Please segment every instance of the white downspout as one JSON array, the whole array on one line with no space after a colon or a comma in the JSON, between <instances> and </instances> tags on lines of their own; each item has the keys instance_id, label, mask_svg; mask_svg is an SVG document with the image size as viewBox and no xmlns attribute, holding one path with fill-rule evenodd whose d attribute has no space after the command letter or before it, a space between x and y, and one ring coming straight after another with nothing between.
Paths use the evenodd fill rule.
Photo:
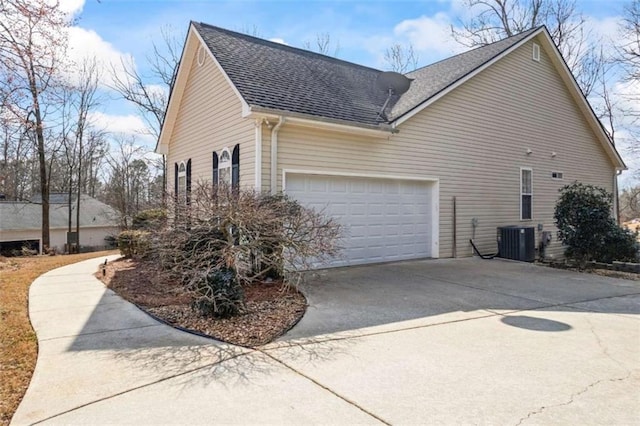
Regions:
<instances>
[{"instance_id":1,"label":"white downspout","mask_svg":"<svg viewBox=\"0 0 640 426\"><path fill-rule=\"evenodd\" d=\"M620 213L619 204L618 181L618 176L622 174L622 170L615 170L613 177L613 191L614 213L615 219L617 224L620 224Z\"/></svg>"},{"instance_id":2,"label":"white downspout","mask_svg":"<svg viewBox=\"0 0 640 426\"><path fill-rule=\"evenodd\" d=\"M285 121L284 117L280 116L278 123L274 127L272 131L271 138L271 174L270 172L271 180L271 193L273 194L277 193L277 169L278 161L277 163L278 143L278 132L280 128Z\"/></svg>"},{"instance_id":3,"label":"white downspout","mask_svg":"<svg viewBox=\"0 0 640 426\"><path fill-rule=\"evenodd\" d=\"M258 193L262 192L262 129L263 119L261 118L255 120L255 185L255 189Z\"/></svg>"}]
</instances>

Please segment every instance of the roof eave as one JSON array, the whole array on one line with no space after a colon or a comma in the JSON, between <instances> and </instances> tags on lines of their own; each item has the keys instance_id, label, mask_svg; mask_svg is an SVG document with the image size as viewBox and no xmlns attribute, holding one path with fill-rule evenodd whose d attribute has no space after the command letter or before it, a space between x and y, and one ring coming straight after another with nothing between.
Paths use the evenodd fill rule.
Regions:
<instances>
[{"instance_id":1,"label":"roof eave","mask_svg":"<svg viewBox=\"0 0 640 426\"><path fill-rule=\"evenodd\" d=\"M246 111L243 111L243 117L247 118L268 117L274 118L279 117L287 117L287 123L298 124L309 127L321 128L348 133L352 133L382 137L388 137L390 134L399 132L387 123L382 123L375 125L325 117L264 107L256 105L250 105Z\"/></svg>"}]
</instances>

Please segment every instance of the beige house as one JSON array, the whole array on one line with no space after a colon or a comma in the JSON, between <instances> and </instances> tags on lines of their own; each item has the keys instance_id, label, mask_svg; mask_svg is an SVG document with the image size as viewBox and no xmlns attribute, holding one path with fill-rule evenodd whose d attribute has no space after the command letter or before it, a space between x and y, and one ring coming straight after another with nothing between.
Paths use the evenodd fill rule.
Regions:
<instances>
[{"instance_id":1,"label":"beige house","mask_svg":"<svg viewBox=\"0 0 640 426\"><path fill-rule=\"evenodd\" d=\"M495 252L497 227L512 225L533 227L537 248L545 231L554 231L545 255L558 257L563 250L555 238L553 211L560 187L577 180L616 191L616 175L626 168L543 26L405 74L411 81L405 94L396 84L400 76L200 23L191 23L157 150L166 155L169 166L168 180L178 194L190 191L190 182L200 179L222 181L271 192L282 191L337 218L345 225L344 255L336 264L354 264L418 258L459 257L472 256L471 238L481 252Z\"/></svg>"}]
</instances>

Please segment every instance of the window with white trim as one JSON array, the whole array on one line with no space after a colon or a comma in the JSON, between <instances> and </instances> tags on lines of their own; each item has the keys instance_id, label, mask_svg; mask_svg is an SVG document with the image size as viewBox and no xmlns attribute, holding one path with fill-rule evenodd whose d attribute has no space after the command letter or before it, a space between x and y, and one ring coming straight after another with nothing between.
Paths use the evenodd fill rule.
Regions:
<instances>
[{"instance_id":1,"label":"window with white trim","mask_svg":"<svg viewBox=\"0 0 640 426\"><path fill-rule=\"evenodd\" d=\"M218 169L218 184L229 185L231 184L231 175L232 161L231 154L228 148L224 148L221 153L219 158Z\"/></svg>"},{"instance_id":2,"label":"window with white trim","mask_svg":"<svg viewBox=\"0 0 640 426\"><path fill-rule=\"evenodd\" d=\"M183 161L179 165L177 177L178 181L177 189L178 195L183 198L186 194L186 188L187 176L186 165Z\"/></svg>"},{"instance_id":3,"label":"window with white trim","mask_svg":"<svg viewBox=\"0 0 640 426\"><path fill-rule=\"evenodd\" d=\"M521 187L520 196L520 220L532 220L532 197L533 193L532 186L532 168L520 168L520 189Z\"/></svg>"}]
</instances>

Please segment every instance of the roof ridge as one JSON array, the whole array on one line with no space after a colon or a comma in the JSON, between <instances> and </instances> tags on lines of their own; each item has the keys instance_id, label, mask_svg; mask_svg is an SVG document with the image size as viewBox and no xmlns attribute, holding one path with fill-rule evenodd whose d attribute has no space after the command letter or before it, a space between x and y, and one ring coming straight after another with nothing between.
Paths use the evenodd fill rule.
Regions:
<instances>
[{"instance_id":1,"label":"roof ridge","mask_svg":"<svg viewBox=\"0 0 640 426\"><path fill-rule=\"evenodd\" d=\"M228 35L236 37L241 37L271 47L296 53L315 56L321 59L344 64L353 67L357 67L369 70L371 71L382 72L382 70L368 66L349 61L310 50L272 41L259 37L231 30L213 25L202 22L191 21L196 24L225 33Z\"/></svg>"}]
</instances>

